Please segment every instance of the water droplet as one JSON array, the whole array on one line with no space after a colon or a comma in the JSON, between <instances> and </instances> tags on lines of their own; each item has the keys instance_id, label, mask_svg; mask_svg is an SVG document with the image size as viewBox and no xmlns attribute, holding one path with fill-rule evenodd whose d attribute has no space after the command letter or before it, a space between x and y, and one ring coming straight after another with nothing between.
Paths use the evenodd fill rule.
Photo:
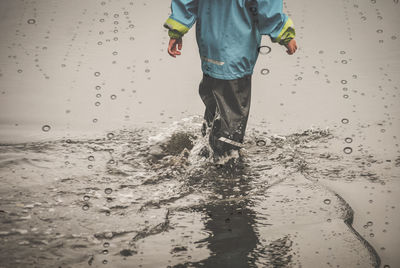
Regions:
<instances>
[{"instance_id":1,"label":"water droplet","mask_svg":"<svg viewBox=\"0 0 400 268\"><path fill-rule=\"evenodd\" d=\"M106 211L105 214L106 216L110 216L111 215L110 211Z\"/></svg>"},{"instance_id":2,"label":"water droplet","mask_svg":"<svg viewBox=\"0 0 400 268\"><path fill-rule=\"evenodd\" d=\"M345 142L348 143L352 143L353 139L349 137L347 137L346 139L345 137Z\"/></svg>"},{"instance_id":3,"label":"water droplet","mask_svg":"<svg viewBox=\"0 0 400 268\"><path fill-rule=\"evenodd\" d=\"M331 200L329 199L325 199L323 202L328 205L331 204Z\"/></svg>"},{"instance_id":4,"label":"water droplet","mask_svg":"<svg viewBox=\"0 0 400 268\"><path fill-rule=\"evenodd\" d=\"M341 60L342 64L347 64L348 63L347 60L342 60L342 62Z\"/></svg>"},{"instance_id":5,"label":"water droplet","mask_svg":"<svg viewBox=\"0 0 400 268\"><path fill-rule=\"evenodd\" d=\"M36 20L34 19L28 19L27 22L29 24L35 24L36 22Z\"/></svg>"},{"instance_id":6,"label":"water droplet","mask_svg":"<svg viewBox=\"0 0 400 268\"><path fill-rule=\"evenodd\" d=\"M101 252L105 255L109 253L109 251L105 249Z\"/></svg>"},{"instance_id":7,"label":"water droplet","mask_svg":"<svg viewBox=\"0 0 400 268\"><path fill-rule=\"evenodd\" d=\"M343 98L348 99L349 97L349 95L345 94L344 93Z\"/></svg>"},{"instance_id":8,"label":"water droplet","mask_svg":"<svg viewBox=\"0 0 400 268\"><path fill-rule=\"evenodd\" d=\"M351 154L353 150L352 149L351 147L345 147L343 150L345 154Z\"/></svg>"},{"instance_id":9,"label":"water droplet","mask_svg":"<svg viewBox=\"0 0 400 268\"><path fill-rule=\"evenodd\" d=\"M263 140L258 140L257 142L256 140L256 145L259 146L265 146L266 144L267 143Z\"/></svg>"},{"instance_id":10,"label":"water droplet","mask_svg":"<svg viewBox=\"0 0 400 268\"><path fill-rule=\"evenodd\" d=\"M268 73L271 71L268 71L270 70L265 68L261 70L261 74L264 75L270 74Z\"/></svg>"},{"instance_id":11,"label":"water droplet","mask_svg":"<svg viewBox=\"0 0 400 268\"><path fill-rule=\"evenodd\" d=\"M96 119L95 117L92 121L93 123L97 123L98 121L97 117Z\"/></svg>"},{"instance_id":12,"label":"water droplet","mask_svg":"<svg viewBox=\"0 0 400 268\"><path fill-rule=\"evenodd\" d=\"M102 95L98 93L97 95L96 93L96 96L97 98L101 98Z\"/></svg>"},{"instance_id":13,"label":"water droplet","mask_svg":"<svg viewBox=\"0 0 400 268\"><path fill-rule=\"evenodd\" d=\"M108 139L110 139L114 138L114 134L112 133L108 133L107 136Z\"/></svg>"},{"instance_id":14,"label":"water droplet","mask_svg":"<svg viewBox=\"0 0 400 268\"><path fill-rule=\"evenodd\" d=\"M145 72L148 73L150 72L150 69L146 69Z\"/></svg>"},{"instance_id":15,"label":"water droplet","mask_svg":"<svg viewBox=\"0 0 400 268\"><path fill-rule=\"evenodd\" d=\"M372 221L368 221L367 224L367 226L373 226L373 222Z\"/></svg>"},{"instance_id":16,"label":"water droplet","mask_svg":"<svg viewBox=\"0 0 400 268\"><path fill-rule=\"evenodd\" d=\"M102 262L103 264L107 264L109 262L107 260L103 260Z\"/></svg>"},{"instance_id":17,"label":"water droplet","mask_svg":"<svg viewBox=\"0 0 400 268\"><path fill-rule=\"evenodd\" d=\"M85 195L84 197L83 195L83 200L86 201L87 201L91 198L89 196Z\"/></svg>"},{"instance_id":18,"label":"water droplet","mask_svg":"<svg viewBox=\"0 0 400 268\"><path fill-rule=\"evenodd\" d=\"M42 127L42 131L46 132L50 131L51 127L49 125L45 125L43 126Z\"/></svg>"},{"instance_id":19,"label":"water droplet","mask_svg":"<svg viewBox=\"0 0 400 268\"><path fill-rule=\"evenodd\" d=\"M22 73L24 71L22 69L18 69L17 71L18 73Z\"/></svg>"},{"instance_id":20,"label":"water droplet","mask_svg":"<svg viewBox=\"0 0 400 268\"><path fill-rule=\"evenodd\" d=\"M118 55L118 52L114 51L112 54L115 56Z\"/></svg>"},{"instance_id":21,"label":"water droplet","mask_svg":"<svg viewBox=\"0 0 400 268\"><path fill-rule=\"evenodd\" d=\"M103 247L108 248L110 246L109 242L105 242L103 245Z\"/></svg>"},{"instance_id":22,"label":"water droplet","mask_svg":"<svg viewBox=\"0 0 400 268\"><path fill-rule=\"evenodd\" d=\"M93 74L97 77L99 77L101 75L100 72L96 72Z\"/></svg>"},{"instance_id":23,"label":"water droplet","mask_svg":"<svg viewBox=\"0 0 400 268\"><path fill-rule=\"evenodd\" d=\"M88 159L90 161L94 161L94 156L89 156Z\"/></svg>"},{"instance_id":24,"label":"water droplet","mask_svg":"<svg viewBox=\"0 0 400 268\"><path fill-rule=\"evenodd\" d=\"M112 189L110 188L106 188L105 191L106 194L111 194L112 193Z\"/></svg>"},{"instance_id":25,"label":"water droplet","mask_svg":"<svg viewBox=\"0 0 400 268\"><path fill-rule=\"evenodd\" d=\"M259 52L259 54L266 55L270 53L271 51L271 47L267 46L260 46L258 50Z\"/></svg>"},{"instance_id":26,"label":"water droplet","mask_svg":"<svg viewBox=\"0 0 400 268\"><path fill-rule=\"evenodd\" d=\"M375 32L379 33L383 33L383 30L381 29L379 29Z\"/></svg>"},{"instance_id":27,"label":"water droplet","mask_svg":"<svg viewBox=\"0 0 400 268\"><path fill-rule=\"evenodd\" d=\"M100 106L102 104L99 102L95 102L95 106Z\"/></svg>"},{"instance_id":28,"label":"water droplet","mask_svg":"<svg viewBox=\"0 0 400 268\"><path fill-rule=\"evenodd\" d=\"M344 51L340 51L340 55L341 53L342 55L347 53Z\"/></svg>"},{"instance_id":29,"label":"water droplet","mask_svg":"<svg viewBox=\"0 0 400 268\"><path fill-rule=\"evenodd\" d=\"M347 80L341 80L342 85L343 84L347 84Z\"/></svg>"},{"instance_id":30,"label":"water droplet","mask_svg":"<svg viewBox=\"0 0 400 268\"><path fill-rule=\"evenodd\" d=\"M96 90L100 90L101 88L101 86L96 86L95 88Z\"/></svg>"},{"instance_id":31,"label":"water droplet","mask_svg":"<svg viewBox=\"0 0 400 268\"><path fill-rule=\"evenodd\" d=\"M344 124L348 124L349 123L349 119L345 118L344 118L340 121Z\"/></svg>"},{"instance_id":32,"label":"water droplet","mask_svg":"<svg viewBox=\"0 0 400 268\"><path fill-rule=\"evenodd\" d=\"M118 97L114 94L109 97L113 100L114 100Z\"/></svg>"},{"instance_id":33,"label":"water droplet","mask_svg":"<svg viewBox=\"0 0 400 268\"><path fill-rule=\"evenodd\" d=\"M86 211L89 209L89 205L87 204L86 204L82 206L82 208L85 212Z\"/></svg>"}]
</instances>

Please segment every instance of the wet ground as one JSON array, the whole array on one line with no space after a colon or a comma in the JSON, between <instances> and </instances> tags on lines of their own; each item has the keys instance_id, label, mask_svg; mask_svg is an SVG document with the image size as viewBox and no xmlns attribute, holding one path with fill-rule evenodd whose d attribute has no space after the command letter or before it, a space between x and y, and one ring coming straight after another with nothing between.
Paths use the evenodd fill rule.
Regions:
<instances>
[{"instance_id":1,"label":"wet ground","mask_svg":"<svg viewBox=\"0 0 400 268\"><path fill-rule=\"evenodd\" d=\"M285 136L273 136L257 131L249 131L242 155L234 165L215 165L211 158L200 157L199 150L208 143L200 134L201 119L195 116L163 130L146 129L122 130L97 139L77 140L72 139L7 145L1 144L1 221L0 230L2 267L85 267L89 266L132 267L378 267L381 261L378 252L389 252L384 261L397 262L389 236L398 234L398 208L396 203L398 190L392 188L394 178L385 176L385 170L399 171L400 159L381 160L367 154L356 156L332 153L332 146L336 146L334 133L327 129L313 129ZM361 209L357 214L343 196L332 190L339 187L357 187L366 213ZM385 196L384 203L374 197L382 192ZM362 218L363 222L354 225L354 216Z\"/></svg>"},{"instance_id":2,"label":"wet ground","mask_svg":"<svg viewBox=\"0 0 400 268\"><path fill-rule=\"evenodd\" d=\"M400 267L400 212L400 160L399 41L400 5L398 1L318 0L284 1L284 10L294 21L299 49L290 57L283 48L264 37L252 79L252 104L242 157L232 165L222 166L198 155L207 142L200 134L201 117L204 107L198 94L198 86L202 75L193 28L184 38L183 55L174 60L166 54L167 32L162 26L169 13L170 1L128 0L56 0L1 0L0 8L0 267L295 267Z\"/></svg>"}]
</instances>

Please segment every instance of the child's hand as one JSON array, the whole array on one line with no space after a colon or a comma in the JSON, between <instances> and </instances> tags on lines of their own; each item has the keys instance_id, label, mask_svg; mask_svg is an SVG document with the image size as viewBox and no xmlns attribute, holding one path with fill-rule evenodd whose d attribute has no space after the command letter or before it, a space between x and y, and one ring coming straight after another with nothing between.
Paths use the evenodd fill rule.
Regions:
<instances>
[{"instance_id":1,"label":"child's hand","mask_svg":"<svg viewBox=\"0 0 400 268\"><path fill-rule=\"evenodd\" d=\"M182 48L182 38L176 39L171 38L169 42L168 49L168 51L169 55L175 58L177 54L178 55L181 55L181 52L177 50L181 50Z\"/></svg>"},{"instance_id":2,"label":"child's hand","mask_svg":"<svg viewBox=\"0 0 400 268\"><path fill-rule=\"evenodd\" d=\"M295 53L297 49L297 45L295 40L293 39L291 40L290 40L288 44L286 46L287 50L286 52L290 55L294 54Z\"/></svg>"}]
</instances>

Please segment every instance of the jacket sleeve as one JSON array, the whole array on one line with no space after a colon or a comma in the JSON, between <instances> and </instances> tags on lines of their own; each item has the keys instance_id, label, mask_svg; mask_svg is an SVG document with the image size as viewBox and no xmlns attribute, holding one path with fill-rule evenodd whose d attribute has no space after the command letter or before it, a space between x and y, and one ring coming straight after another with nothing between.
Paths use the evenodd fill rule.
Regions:
<instances>
[{"instance_id":1,"label":"jacket sleeve","mask_svg":"<svg viewBox=\"0 0 400 268\"><path fill-rule=\"evenodd\" d=\"M197 20L198 0L172 0L171 5L171 12L172 12L170 16L164 24L165 28L169 29L168 33L171 38L179 38L186 34L196 21Z\"/></svg>"},{"instance_id":2,"label":"jacket sleeve","mask_svg":"<svg viewBox=\"0 0 400 268\"><path fill-rule=\"evenodd\" d=\"M259 29L261 34L270 36L272 42L277 42L282 45L287 45L295 36L295 31L294 26L292 21L282 10L282 0L259 0L258 14L259 18L258 17Z\"/></svg>"}]
</instances>

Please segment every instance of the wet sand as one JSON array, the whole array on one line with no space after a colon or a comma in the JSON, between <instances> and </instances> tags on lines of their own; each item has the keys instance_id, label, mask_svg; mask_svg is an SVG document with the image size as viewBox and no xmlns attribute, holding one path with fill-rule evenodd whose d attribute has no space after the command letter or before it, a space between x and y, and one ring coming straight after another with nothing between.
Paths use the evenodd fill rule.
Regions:
<instances>
[{"instance_id":1,"label":"wet sand","mask_svg":"<svg viewBox=\"0 0 400 268\"><path fill-rule=\"evenodd\" d=\"M283 7L295 23L299 48L295 55L288 56L284 49L264 38L262 44L272 49L259 56L252 80L252 106L242 159L233 166L221 167L198 155L201 148L207 144L200 134L201 115L204 108L197 91L201 73L193 28L185 37L183 55L177 59L169 58L165 49L168 41L166 31L161 27L169 12L169 1L21 1L5 0L0 3L0 220L0 267L380 267L391 268L400 266L397 250L400 246L399 180L400 156L398 138L400 133L399 86L399 5L397 1L286 1Z\"/></svg>"}]
</instances>

